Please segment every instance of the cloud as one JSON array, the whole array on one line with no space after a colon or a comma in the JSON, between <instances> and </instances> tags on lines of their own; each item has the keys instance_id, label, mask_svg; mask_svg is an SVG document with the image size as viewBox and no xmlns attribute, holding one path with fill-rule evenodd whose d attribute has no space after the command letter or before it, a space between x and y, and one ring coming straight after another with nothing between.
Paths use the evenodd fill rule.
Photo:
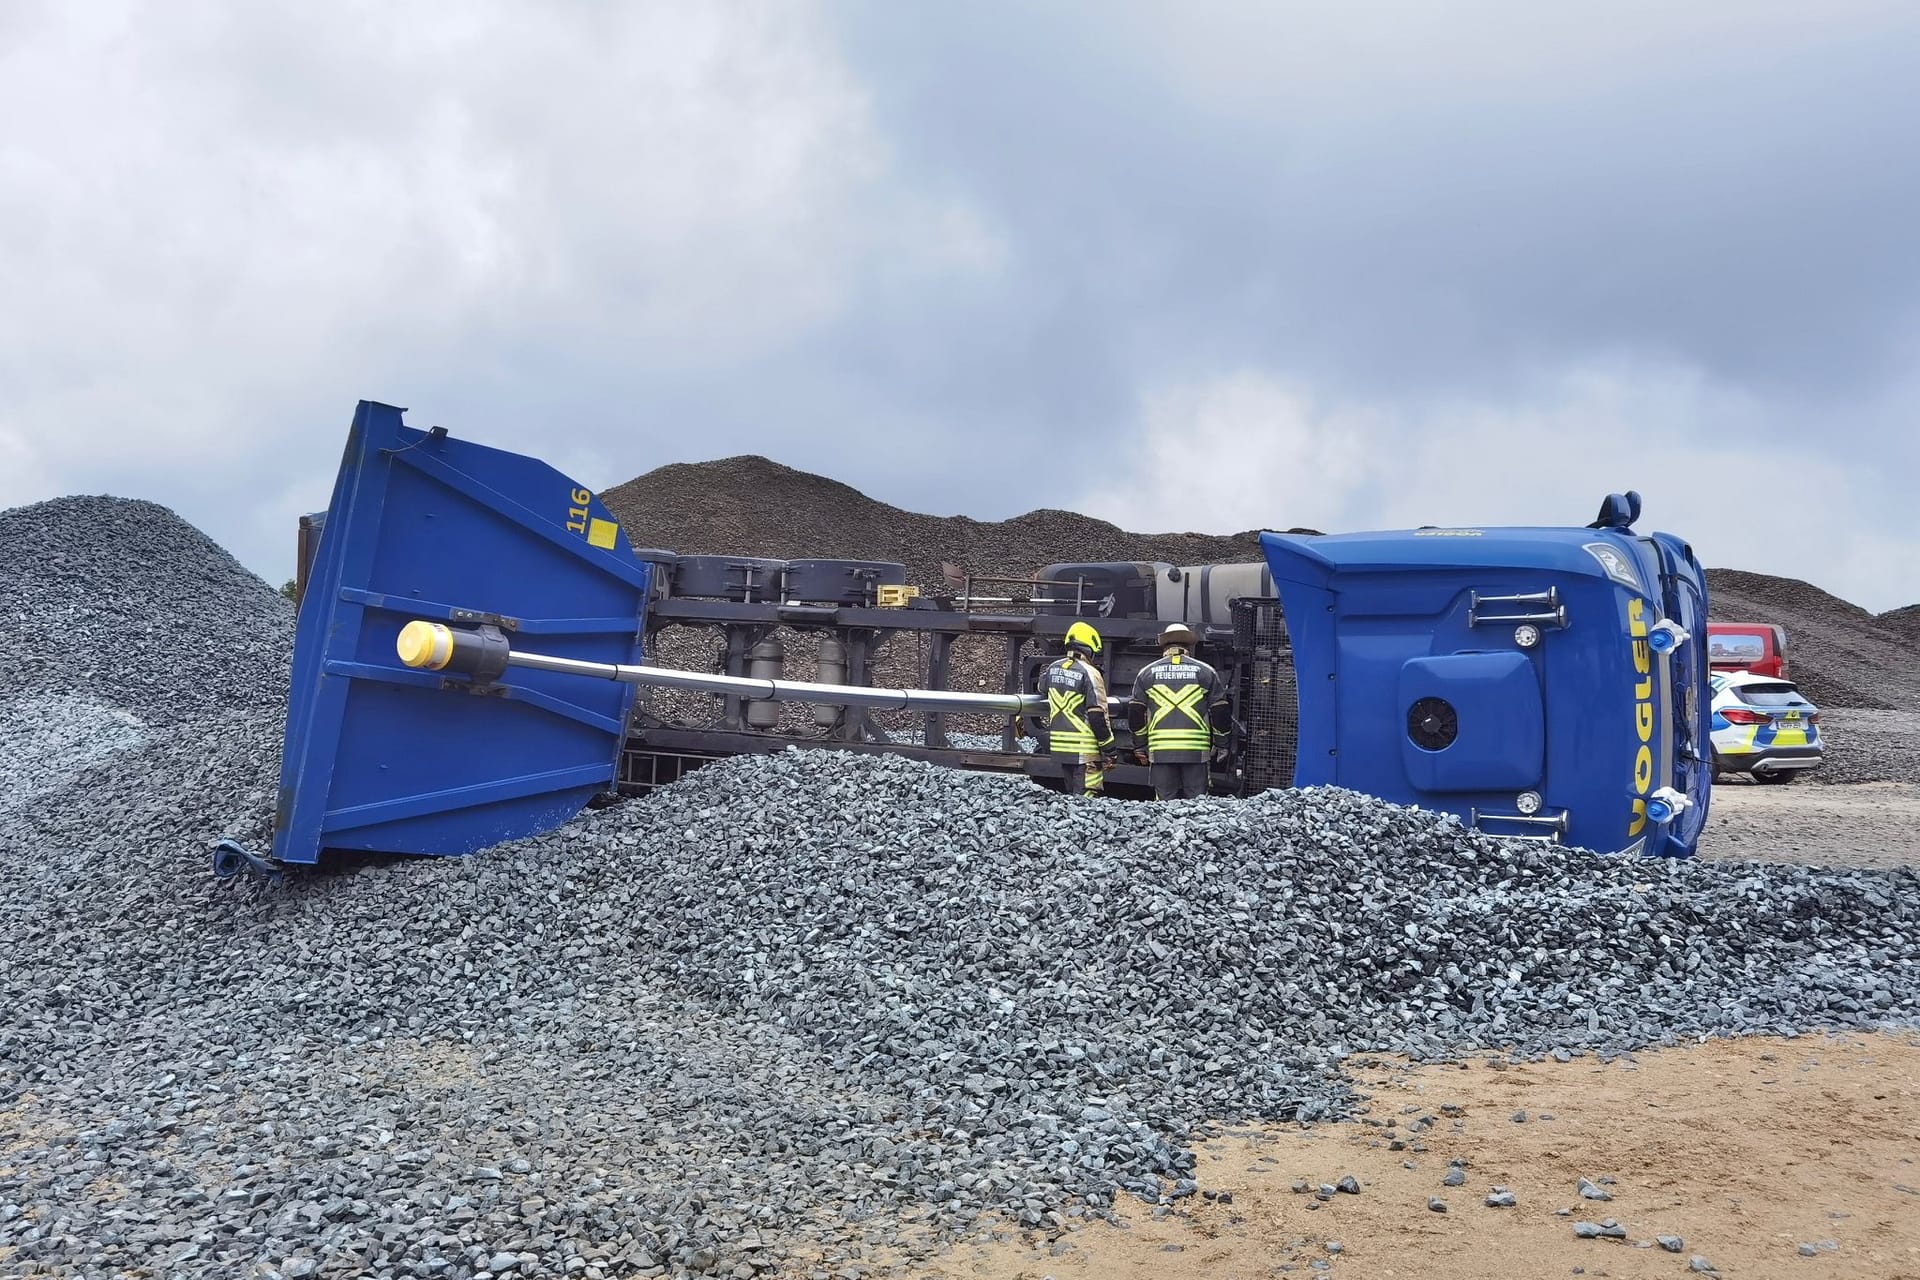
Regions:
<instances>
[{"instance_id":1,"label":"cloud","mask_svg":"<svg viewBox=\"0 0 1920 1280\"><path fill-rule=\"evenodd\" d=\"M1140 430L1104 452L1123 461L1108 484L1087 489L1078 499L1080 508L1131 529L1228 532L1265 527L1338 527L1350 520L1375 469L1367 454L1393 427L1370 405L1319 405L1305 389L1246 371L1202 384L1172 387L1148 394L1142 406Z\"/></svg>"},{"instance_id":2,"label":"cloud","mask_svg":"<svg viewBox=\"0 0 1920 1280\"><path fill-rule=\"evenodd\" d=\"M552 459L599 487L667 462L759 451L918 509L991 517L1097 499L1128 523L1375 525L1448 503L1468 518L1562 519L1683 454L1703 469L1732 449L1746 490L1813 489L1789 540L1745 537L1765 502L1722 503L1711 483L1672 499L1674 524L1771 569L1903 603L1920 589L1900 560L1913 522L1892 475L1920 468L1912 427L1920 400L1920 167L1908 162L1920 68L1920 8L1875 0L1569 4L1246 5L1127 0L1097 6L713 3L480 0L458 6L17 1L0 7L0 290L0 504L102 489L166 501L276 581L290 568L290 514L324 503L354 399L381 398L472 438ZM1137 487L1123 468L1168 449L1169 423L1200 432L1228 461L1184 498ZM1068 443L1097 462L1091 474L1050 464Z\"/></svg>"},{"instance_id":3,"label":"cloud","mask_svg":"<svg viewBox=\"0 0 1920 1280\"><path fill-rule=\"evenodd\" d=\"M1104 347L1128 363L1301 369L1342 394L1496 394L1513 371L1621 354L1688 365L1775 396L1839 395L1899 372L1898 337L1919 317L1920 261L1906 249L1920 205L1920 168L1900 161L1915 110L1906 87L1920 72L1920 9L1855 1L1813 14L1796 5L1233 5L1114 4L1098 23L994 3L929 15L884 7L853 45L883 117L914 137L914 173L1006 215L1006 233L1035 269L1029 305L1078 289L1076 347ZM1070 348L1063 363L1077 373L1098 364ZM988 83L964 113L950 105Z\"/></svg>"},{"instance_id":4,"label":"cloud","mask_svg":"<svg viewBox=\"0 0 1920 1280\"><path fill-rule=\"evenodd\" d=\"M531 5L494 1L432 11L367 3L254 7L210 4L10 6L11 37L0 57L0 114L17 123L0 163L0 272L11 284L0 318L0 457L8 457L0 504L42 497L48 482L152 493L188 509L206 492L280 493L279 475L302 472L293 506L323 504L353 401L362 396L417 403L432 420L470 421L502 443L538 449L544 435L593 457L622 442L629 467L652 465L660 443L694 445L701 423L683 419L639 432L606 411L646 384L720 380L805 340L847 310L876 244L926 274L993 269L994 239L969 213L883 189L886 147L811 6ZM248 513L226 506L187 512L252 552L286 501ZM600 408L596 419L568 418L583 400Z\"/></svg>"},{"instance_id":5,"label":"cloud","mask_svg":"<svg viewBox=\"0 0 1920 1280\"><path fill-rule=\"evenodd\" d=\"M1329 530L1447 525L1579 525L1592 518L1604 493L1638 488L1646 502L1641 529L1666 529L1690 539L1703 563L1799 576L1877 612L1920 598L1920 529L1900 519L1907 473L1883 459L1838 451L1825 433L1803 430L1792 447L1752 447L1748 441L1782 435L1767 401L1684 368L1619 362L1570 369L1536 379L1527 397L1516 400L1346 401L1317 396L1305 385L1245 371L1146 395L1136 428L1113 449L1111 474L1080 493L1084 510L1127 525L1218 533L1299 526ZM1864 531L1862 521L1886 522L1880 532Z\"/></svg>"}]
</instances>

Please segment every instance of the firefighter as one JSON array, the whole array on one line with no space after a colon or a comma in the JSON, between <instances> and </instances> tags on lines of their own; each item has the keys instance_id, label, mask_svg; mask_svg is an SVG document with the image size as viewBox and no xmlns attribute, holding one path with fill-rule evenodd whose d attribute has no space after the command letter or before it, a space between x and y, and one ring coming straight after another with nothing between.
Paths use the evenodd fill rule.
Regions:
<instances>
[{"instance_id":1,"label":"firefighter","mask_svg":"<svg viewBox=\"0 0 1920 1280\"><path fill-rule=\"evenodd\" d=\"M1068 794L1104 795L1105 770L1117 761L1113 753L1114 736L1109 722L1105 681L1094 661L1101 651L1102 641L1098 632L1087 622L1075 622L1066 634L1067 655L1044 668L1038 686L1047 698L1047 727L1051 753L1065 758L1065 788Z\"/></svg>"},{"instance_id":2,"label":"firefighter","mask_svg":"<svg viewBox=\"0 0 1920 1280\"><path fill-rule=\"evenodd\" d=\"M1158 639L1164 655L1139 671L1128 707L1128 720L1136 744L1144 744L1144 752L1136 752L1136 757L1150 766L1150 778L1158 800L1198 797L1206 793L1216 735L1223 735L1230 721L1229 693L1214 668L1190 655L1198 640L1185 624L1175 623L1165 628Z\"/></svg>"}]
</instances>

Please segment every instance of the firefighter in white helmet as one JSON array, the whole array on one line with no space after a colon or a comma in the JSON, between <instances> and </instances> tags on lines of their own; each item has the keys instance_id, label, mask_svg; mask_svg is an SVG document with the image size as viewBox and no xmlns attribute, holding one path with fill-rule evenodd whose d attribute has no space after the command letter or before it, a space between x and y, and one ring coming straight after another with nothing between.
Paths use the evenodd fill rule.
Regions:
<instances>
[{"instance_id":1,"label":"firefighter in white helmet","mask_svg":"<svg viewBox=\"0 0 1920 1280\"><path fill-rule=\"evenodd\" d=\"M1099 633L1087 622L1075 622L1066 633L1067 654L1044 669L1039 678L1039 690L1047 696L1047 728L1051 753L1062 759L1067 794L1104 795L1105 769L1117 761L1113 754L1114 737L1109 720L1105 680L1095 662L1103 646Z\"/></svg>"},{"instance_id":2,"label":"firefighter in white helmet","mask_svg":"<svg viewBox=\"0 0 1920 1280\"><path fill-rule=\"evenodd\" d=\"M1229 691L1213 667L1190 656L1198 640L1185 624L1176 623L1164 628L1158 640L1164 656L1139 670L1128 707L1128 719L1136 744L1144 744L1142 763L1148 763L1156 797L1161 800L1196 797L1206 794L1216 736L1225 733L1230 717Z\"/></svg>"}]
</instances>

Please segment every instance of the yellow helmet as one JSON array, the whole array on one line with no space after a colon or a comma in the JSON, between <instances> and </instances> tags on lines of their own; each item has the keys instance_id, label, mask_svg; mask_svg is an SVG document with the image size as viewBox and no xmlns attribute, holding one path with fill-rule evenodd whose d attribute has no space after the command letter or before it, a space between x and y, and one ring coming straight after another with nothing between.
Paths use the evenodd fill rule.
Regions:
<instances>
[{"instance_id":1,"label":"yellow helmet","mask_svg":"<svg viewBox=\"0 0 1920 1280\"><path fill-rule=\"evenodd\" d=\"M1102 640L1096 629L1084 621L1073 623L1067 631L1065 639L1068 646L1081 648L1090 654L1098 654L1102 647Z\"/></svg>"}]
</instances>

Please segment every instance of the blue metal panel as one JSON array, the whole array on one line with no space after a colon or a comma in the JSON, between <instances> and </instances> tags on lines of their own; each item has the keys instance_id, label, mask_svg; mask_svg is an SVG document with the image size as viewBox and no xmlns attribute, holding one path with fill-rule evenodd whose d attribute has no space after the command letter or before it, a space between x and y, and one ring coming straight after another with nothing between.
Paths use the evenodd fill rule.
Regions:
<instances>
[{"instance_id":1,"label":"blue metal panel","mask_svg":"<svg viewBox=\"0 0 1920 1280\"><path fill-rule=\"evenodd\" d=\"M1538 672L1524 653L1499 653L1463 653L1415 658L1404 662L1399 675L1398 706L1406 709L1427 698L1443 699L1458 712L1458 737L1443 747L1428 750L1401 733L1401 755L1407 778L1424 792L1502 792L1510 795L1540 785L1544 762L1544 726Z\"/></svg>"},{"instance_id":2,"label":"blue metal panel","mask_svg":"<svg viewBox=\"0 0 1920 1280\"><path fill-rule=\"evenodd\" d=\"M1262 534L1262 543L1284 609L1298 678L1300 727L1295 785L1340 785L1392 801L1449 811L1496 834L1527 834L1538 829L1513 821L1520 790L1540 792L1542 817L1566 816L1566 842L1606 852L1689 854L1704 817L1707 784L1690 758L1686 692L1701 647L1696 642L1668 658L1652 653L1645 635L1681 601L1669 601L1660 546L1619 529L1522 528L1416 530L1324 536ZM1459 715L1460 740L1446 752L1423 752L1409 744L1407 716L1416 687L1438 691L1442 671L1464 673L1447 697ZM1475 597L1526 595L1552 589L1566 610L1567 626L1542 625L1537 646L1518 645L1514 626L1485 621L1500 610L1474 610ZM1645 799L1667 784L1690 795L1696 805L1668 828L1647 821ZM1704 618L1703 577L1686 590Z\"/></svg>"},{"instance_id":3,"label":"blue metal panel","mask_svg":"<svg viewBox=\"0 0 1920 1280\"><path fill-rule=\"evenodd\" d=\"M463 854L559 826L612 783L634 692L632 686L514 668L483 693L460 678L404 668L394 652L398 631L408 620L494 615L513 633L539 635L542 652L608 663L638 662L650 567L636 560L612 516L591 492L537 460L404 426L398 407L359 403L300 611L273 851L285 863L312 863L327 847L421 854Z\"/></svg>"},{"instance_id":4,"label":"blue metal panel","mask_svg":"<svg viewBox=\"0 0 1920 1280\"><path fill-rule=\"evenodd\" d=\"M1671 838L1676 846L1692 851L1704 830L1709 812L1712 776L1710 659L1708 641L1708 597L1705 571L1685 541L1670 534L1655 532L1647 539L1661 563L1666 615L1674 619L1691 637L1687 645L1671 657L1671 686L1683 740L1671 785L1688 796L1690 804L1674 823Z\"/></svg>"}]
</instances>

